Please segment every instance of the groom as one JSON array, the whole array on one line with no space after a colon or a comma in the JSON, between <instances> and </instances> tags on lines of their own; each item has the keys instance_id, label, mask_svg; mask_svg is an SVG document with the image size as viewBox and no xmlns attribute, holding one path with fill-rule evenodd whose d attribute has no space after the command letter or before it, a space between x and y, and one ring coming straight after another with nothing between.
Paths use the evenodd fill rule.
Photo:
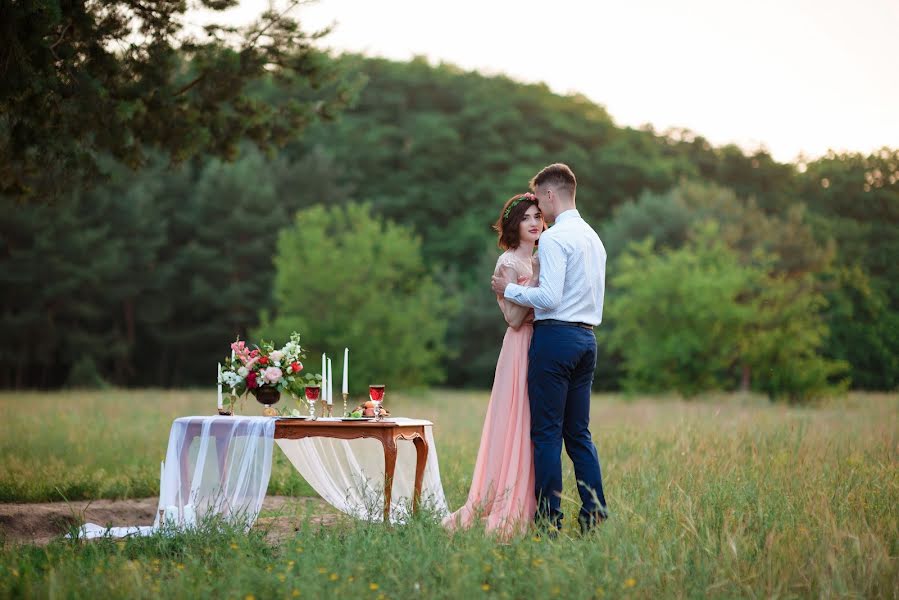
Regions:
<instances>
[{"instance_id":1,"label":"groom","mask_svg":"<svg viewBox=\"0 0 899 600\"><path fill-rule=\"evenodd\" d=\"M529 182L544 219L555 224L540 237L538 251L540 266L539 287L527 287L515 284L499 275L492 278L493 290L512 302L535 309L534 331L529 352L528 383L536 482L537 520L559 529L563 515L560 509L562 485L561 455L562 441L573 463L582 505L578 519L582 530L588 530L607 516L599 461L589 428L590 393L596 364L597 348L593 328L601 322L604 294L606 252L597 234L581 217L575 207L576 177L566 164L557 163L545 167Z\"/></svg>"}]
</instances>

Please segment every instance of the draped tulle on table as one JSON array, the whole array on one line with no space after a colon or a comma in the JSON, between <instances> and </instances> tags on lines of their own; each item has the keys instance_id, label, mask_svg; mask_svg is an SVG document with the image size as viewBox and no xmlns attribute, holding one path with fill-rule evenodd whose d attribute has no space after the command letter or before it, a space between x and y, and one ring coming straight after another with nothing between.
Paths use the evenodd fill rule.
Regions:
<instances>
[{"instance_id":1,"label":"draped tulle on table","mask_svg":"<svg viewBox=\"0 0 899 600\"><path fill-rule=\"evenodd\" d=\"M175 420L171 427L166 457L161 470L159 502L153 525L109 527L88 523L81 527L80 536L86 538L139 536L152 534L164 524L173 529L190 528L213 516L249 529L261 509L270 477L275 425L275 420L267 417L183 417Z\"/></svg>"}]
</instances>

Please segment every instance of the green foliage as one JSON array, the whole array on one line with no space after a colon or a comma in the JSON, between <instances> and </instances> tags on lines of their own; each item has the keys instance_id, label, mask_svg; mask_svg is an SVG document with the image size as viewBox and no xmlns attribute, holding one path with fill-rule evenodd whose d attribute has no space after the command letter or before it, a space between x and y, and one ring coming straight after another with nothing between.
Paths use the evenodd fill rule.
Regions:
<instances>
[{"instance_id":1,"label":"green foliage","mask_svg":"<svg viewBox=\"0 0 899 600\"><path fill-rule=\"evenodd\" d=\"M108 383L102 378L94 361L90 355L84 355L75 362L70 372L66 383L66 387L80 389L101 389L109 387Z\"/></svg>"},{"instance_id":2,"label":"green foliage","mask_svg":"<svg viewBox=\"0 0 899 600\"><path fill-rule=\"evenodd\" d=\"M815 240L804 207L796 204L779 215L763 213L752 199L743 201L732 191L715 185L686 182L663 194L644 193L637 202L624 203L601 231L610 256L619 256L630 240L652 239L641 250L641 258L671 259L661 284L648 284L642 277L632 281L622 272L626 296L643 284L646 301L665 293L658 285L680 285L683 297L672 291L671 302L689 303L691 312L705 313L696 320L678 314L670 319L683 323L669 348L673 361L678 340L688 349L696 347L696 339L705 339L715 357L696 356L706 374L695 382L696 388L681 384L678 389L691 394L707 385L731 387L734 368L738 368L744 387L754 378L755 387L773 396L782 395L800 399L829 390L827 383L845 371L844 361L831 362L816 355L824 343L829 329L819 316L827 305L822 294L833 286L827 281L835 251L832 243ZM670 251L696 246L691 236L703 220L711 220L718 227L715 236L722 251L732 254L732 266L720 265L714 251L699 259L699 267L689 265L689 252L682 256ZM630 334L616 332L620 325L613 311L605 326L611 329L612 348L619 353L641 351L624 348ZM712 322L727 330L727 341L716 341L708 336ZM633 256L616 268L625 271L634 270L642 276L642 262L632 265ZM750 311L742 322L732 310L737 299ZM631 328L647 305L629 306ZM712 289L725 295L697 303L695 297ZM618 295L616 278L609 281L611 299ZM702 281L707 275L718 282L716 287ZM729 337L742 330L739 344ZM688 368L679 375L688 379L693 376ZM678 360L692 361L689 351ZM638 381L650 382L652 377L639 376ZM727 269L750 270L728 274ZM737 359L732 345L740 346ZM719 286L733 285L727 293ZM652 356L657 348L645 349ZM654 335L655 328L643 335ZM643 341L654 346L650 338Z\"/></svg>"},{"instance_id":3,"label":"green foliage","mask_svg":"<svg viewBox=\"0 0 899 600\"><path fill-rule=\"evenodd\" d=\"M616 291L606 306L605 318L616 323L608 344L622 354L627 375L624 384L631 389L661 390L674 389L686 395L693 395L703 390L728 387L727 374L740 356L740 331L749 320L748 307L738 302L738 297L752 285L755 272L739 264L738 257L719 241L654 254L651 238L627 250L616 262L611 283Z\"/></svg>"},{"instance_id":4,"label":"green foliage","mask_svg":"<svg viewBox=\"0 0 899 600\"><path fill-rule=\"evenodd\" d=\"M488 77L443 64L432 67L422 57L408 63L346 55L338 60L348 78L365 78L368 82L356 102L336 123L312 126L302 140L287 151L300 154L316 147L326 148L345 169L342 180L360 192L359 199L371 203L377 213L412 226L422 237L425 260L451 268L475 264L481 259L484 245L492 236L490 229L507 197L526 190L529 179L544 165L561 160L571 165L579 177L578 197L580 210L597 222L609 215L614 207L645 189L661 191L673 186L681 176L695 174L688 160L671 152L665 140L651 133L616 127L605 110L581 96L558 96L542 85L525 85L503 77Z\"/></svg>"},{"instance_id":5,"label":"green foliage","mask_svg":"<svg viewBox=\"0 0 899 600\"><path fill-rule=\"evenodd\" d=\"M159 148L176 164L198 155L234 158L241 140L250 139L263 150L281 146L317 118L329 119L352 98L352 86L342 84L331 60L313 46L324 33L305 34L283 5L273 5L255 22L244 27L206 24L201 31L186 29L188 3L157 0L139 4L123 1L97 3L42 1L4 3L0 41L0 193L40 197L65 191L69 182L89 183L98 176L97 154L110 155L133 168L145 164L147 148ZM199 5L217 12L236 3L230 0L204 0ZM255 89L262 82L279 92L260 102Z\"/></svg>"},{"instance_id":6,"label":"green foliage","mask_svg":"<svg viewBox=\"0 0 899 600\"><path fill-rule=\"evenodd\" d=\"M895 389L899 384L899 264L896 258L899 254L899 150L884 149L867 156L859 154L831 154L807 165L807 170L800 177L801 192L815 216L816 231L835 240L838 251L837 260L838 273L832 278L837 287L831 293L830 337L827 343L827 355L846 360L852 365L854 381L862 387L873 389Z\"/></svg>"},{"instance_id":7,"label":"green foliage","mask_svg":"<svg viewBox=\"0 0 899 600\"><path fill-rule=\"evenodd\" d=\"M845 363L828 360L818 354L828 330L820 314L825 298L798 278L788 278L767 267L764 255L756 255L757 265L743 263L738 254L725 244L717 226L712 222L694 230L694 236L682 248L654 252L652 238L631 246L615 264L611 283L615 291L607 307L607 316L615 325L609 339L610 346L624 357L625 385L636 390L676 390L687 396L709 389L735 389L738 375L757 374L753 385L773 398L784 396L798 402L833 391L827 380L847 370Z\"/></svg>"},{"instance_id":8,"label":"green foliage","mask_svg":"<svg viewBox=\"0 0 899 600\"><path fill-rule=\"evenodd\" d=\"M5 218L0 227L0 281L8 292L0 301L0 323L11 342L0 350L0 386L61 386L79 355L90 354L103 378L118 385L206 385L227 341L258 327L261 312L275 309L273 256L279 231L291 226L294 211L324 204L368 203L373 217L404 225L419 238L422 261L445 296L462 308L445 326L443 369L450 386L490 385L504 325L486 281L497 253L490 228L507 196L523 190L531 176L548 162L567 161L579 176L578 208L602 235L612 265L629 243L653 237L655 252L684 247L695 224L709 219L718 223L721 240L746 267L766 269L777 296L824 294L813 310L826 316L827 333L817 353L850 364L853 386L893 390L899 383L899 306L897 294L897 151L884 150L870 155L832 155L805 165L779 164L764 152L744 153L734 146L715 147L690 131L657 132L616 127L604 109L580 96L558 96L542 85L527 85L416 59L407 63L351 56L332 59L309 50L298 76L284 79L279 69L242 87L248 104L233 107L243 69L223 53L205 54L191 47L154 68L175 74L159 84L190 83L194 74L209 67L207 75L175 101L188 103L183 111L142 112L147 131L166 133L165 144L142 138L140 171L130 170L130 156L74 135L59 137L60 149L37 133L27 139L49 147L35 159L50 167L80 170L79 163L57 160L71 142L86 150L106 180L88 192L72 188L47 207L0 197ZM285 102L322 108L322 120L296 124L301 137L279 136L245 112L274 110ZM596 386L617 389L623 357L604 342L617 325L607 317L598 333L601 355ZM8 117L47 126L39 105L18 106L0 116L0 135ZM274 154L235 141L260 135L275 147L290 137L292 142ZM73 126L91 129L91 110L113 110L98 100ZM50 168L43 179L64 187L72 181ZM735 366L760 386L765 374ZM146 19L164 19L180 10L180 4ZM199 106L207 106L198 121L182 122ZM68 30L58 48L82 38ZM333 108L354 103L332 123ZM369 82L356 97L350 91L360 80ZM4 92L19 84L12 78L0 84ZM109 140L129 130L111 127ZM24 174L22 163L0 161ZM124 150L137 152L138 137ZM9 40L32 34L16 30ZM189 156L178 169L170 162ZM608 298L616 295L611 277Z\"/></svg>"},{"instance_id":9,"label":"green foliage","mask_svg":"<svg viewBox=\"0 0 899 600\"><path fill-rule=\"evenodd\" d=\"M446 375L444 366L446 323L452 309L421 257L421 242L409 228L375 216L368 205L350 205L343 207L314 207L298 212L293 227L280 233L275 260L274 307L272 316L266 315L255 335L269 337L286 330L302 331L312 353L326 351L334 355L345 346L351 349L352 392L360 392L376 380L398 386L422 385L439 381Z\"/></svg>"},{"instance_id":10,"label":"green foliage","mask_svg":"<svg viewBox=\"0 0 899 600\"><path fill-rule=\"evenodd\" d=\"M272 307L273 258L279 231L291 222L291 216L298 207L311 204L319 190L341 189L328 179L328 159L311 157L293 163L285 158L271 161L250 146L231 164L216 159L169 170L163 157L153 156L149 165L136 176L120 163L104 161L110 182L84 193L74 193L54 204L20 203L8 196L0 196L0 206L10 216L0 224L4 252L0 252L0 278L7 293L0 300L0 320L10 341L0 349L0 384L7 386L58 386L66 382L68 371L80 356L90 355L103 377L113 383L163 386L212 383L213 366L227 351L227 344L259 323L259 310ZM303 167L318 166L318 172L303 171Z\"/></svg>"}]
</instances>

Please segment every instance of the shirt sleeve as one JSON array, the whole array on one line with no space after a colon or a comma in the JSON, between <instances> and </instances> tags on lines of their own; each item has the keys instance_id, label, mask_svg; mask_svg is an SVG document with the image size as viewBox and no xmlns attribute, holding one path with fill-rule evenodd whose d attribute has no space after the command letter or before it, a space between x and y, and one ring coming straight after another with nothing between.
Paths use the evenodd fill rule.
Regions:
<instances>
[{"instance_id":1,"label":"shirt sleeve","mask_svg":"<svg viewBox=\"0 0 899 600\"><path fill-rule=\"evenodd\" d=\"M531 287L514 284L509 284L506 289L504 295L506 299L521 305L543 310L552 310L558 307L562 299L567 262L567 255L561 244L556 240L543 236L538 247L538 257L540 265L539 287Z\"/></svg>"}]
</instances>

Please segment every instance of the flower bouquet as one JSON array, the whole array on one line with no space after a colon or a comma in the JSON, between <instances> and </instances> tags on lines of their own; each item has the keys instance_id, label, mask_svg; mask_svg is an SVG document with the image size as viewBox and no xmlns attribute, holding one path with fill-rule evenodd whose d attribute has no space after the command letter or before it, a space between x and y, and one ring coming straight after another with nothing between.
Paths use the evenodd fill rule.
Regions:
<instances>
[{"instance_id":1,"label":"flower bouquet","mask_svg":"<svg viewBox=\"0 0 899 600\"><path fill-rule=\"evenodd\" d=\"M296 398L303 398L306 385L320 383L322 376L310 374L300 375L304 368L301 359L305 358L304 350L300 344L300 335L293 331L289 341L280 349L275 349L272 343L263 340L261 344L251 349L244 341L238 340L231 344L232 354L230 358L226 358L222 369L219 383L231 389L231 400L232 406L237 397L243 396L249 392L262 404L271 405L278 402L281 392L285 392ZM268 405L263 413L272 416L278 413Z\"/></svg>"}]
</instances>

